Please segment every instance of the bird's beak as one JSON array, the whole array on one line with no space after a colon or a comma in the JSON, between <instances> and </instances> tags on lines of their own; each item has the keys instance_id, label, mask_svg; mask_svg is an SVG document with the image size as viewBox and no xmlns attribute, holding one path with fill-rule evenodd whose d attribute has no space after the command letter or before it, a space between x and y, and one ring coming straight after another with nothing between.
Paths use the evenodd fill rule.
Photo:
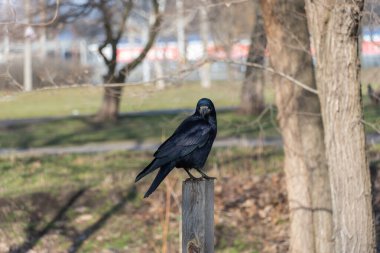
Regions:
<instances>
[{"instance_id":1,"label":"bird's beak","mask_svg":"<svg viewBox=\"0 0 380 253\"><path fill-rule=\"evenodd\" d=\"M208 106L201 106L200 109L200 114L203 116L207 115L208 113L209 115L210 110Z\"/></svg>"}]
</instances>

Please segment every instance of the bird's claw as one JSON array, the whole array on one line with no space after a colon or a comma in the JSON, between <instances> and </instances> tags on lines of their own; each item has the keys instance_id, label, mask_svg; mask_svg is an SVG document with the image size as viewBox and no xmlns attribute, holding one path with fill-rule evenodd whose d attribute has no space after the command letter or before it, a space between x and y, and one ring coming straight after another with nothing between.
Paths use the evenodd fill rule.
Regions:
<instances>
[{"instance_id":1,"label":"bird's claw","mask_svg":"<svg viewBox=\"0 0 380 253\"><path fill-rule=\"evenodd\" d=\"M184 180L187 181L194 181L201 180L204 178L202 177L190 177Z\"/></svg>"},{"instance_id":2,"label":"bird's claw","mask_svg":"<svg viewBox=\"0 0 380 253\"><path fill-rule=\"evenodd\" d=\"M204 176L200 176L202 177L190 177L185 180L186 181L193 181L208 180L216 180L216 177Z\"/></svg>"},{"instance_id":3,"label":"bird's claw","mask_svg":"<svg viewBox=\"0 0 380 253\"><path fill-rule=\"evenodd\" d=\"M215 177L211 177L206 174L201 170L199 169L195 169L203 176L201 177L207 180L215 180L216 178Z\"/></svg>"},{"instance_id":4,"label":"bird's claw","mask_svg":"<svg viewBox=\"0 0 380 253\"><path fill-rule=\"evenodd\" d=\"M201 177L207 180L216 180L216 177L212 177L206 175L204 176Z\"/></svg>"}]
</instances>

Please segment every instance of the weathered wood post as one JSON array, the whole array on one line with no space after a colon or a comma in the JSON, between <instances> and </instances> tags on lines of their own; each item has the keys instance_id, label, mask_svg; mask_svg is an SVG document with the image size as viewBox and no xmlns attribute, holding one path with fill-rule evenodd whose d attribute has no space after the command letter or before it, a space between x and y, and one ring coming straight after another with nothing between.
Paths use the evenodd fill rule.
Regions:
<instances>
[{"instance_id":1,"label":"weathered wood post","mask_svg":"<svg viewBox=\"0 0 380 253\"><path fill-rule=\"evenodd\" d=\"M182 189L182 253L214 253L214 180L187 180L183 182Z\"/></svg>"}]
</instances>

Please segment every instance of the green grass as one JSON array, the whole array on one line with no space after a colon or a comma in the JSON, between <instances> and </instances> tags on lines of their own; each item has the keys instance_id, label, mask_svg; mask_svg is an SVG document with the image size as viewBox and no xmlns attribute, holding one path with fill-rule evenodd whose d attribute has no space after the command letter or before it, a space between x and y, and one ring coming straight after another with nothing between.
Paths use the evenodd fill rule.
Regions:
<instances>
[{"instance_id":1,"label":"green grass","mask_svg":"<svg viewBox=\"0 0 380 253\"><path fill-rule=\"evenodd\" d=\"M125 117L115 124L101 124L92 122L89 117L80 117L64 119L46 123L13 126L0 132L0 147L17 148L37 147L59 145L72 145L96 142L133 140L138 141L159 141L169 136L187 114L169 115L162 114L151 116L135 116ZM102 94L102 88L81 87L57 90L44 90L28 93L15 94L9 98L3 97L0 101L2 108L0 112L0 119L37 117L56 116L69 116L73 111L77 111L81 114L94 114L98 108ZM129 112L149 110L193 108L196 101L201 97L210 97L214 101L217 108L228 106L237 106L239 102L240 86L236 84L227 84L223 82L217 82L209 89L203 89L196 82L180 86L172 86L164 90L157 90L152 86L135 86L125 87L121 105L122 112ZM218 114L218 137L235 137L280 136L276 124L276 109L270 109L259 119L254 116L246 116L228 112ZM370 133L380 129L380 108L372 105L367 96L363 96L364 112L365 120L370 124L366 126L366 131ZM267 87L265 94L268 104L273 103L273 90ZM363 91L367 87L363 86Z\"/></svg>"},{"instance_id":2,"label":"green grass","mask_svg":"<svg viewBox=\"0 0 380 253\"><path fill-rule=\"evenodd\" d=\"M66 88L60 89L42 90L25 93L11 93L0 91L0 105L2 109L0 112L0 120L5 119L30 118L36 117L59 116L67 116L78 113L81 115L94 114L99 109L102 97L103 91L102 87L78 87L76 88ZM212 99L217 107L228 106L235 106L239 104L241 85L241 81L234 81L232 84L225 81L213 81L211 89L201 88L199 82L185 82L183 85L171 86L163 90L158 90L152 85L127 86L123 89L123 93L121 101L121 112L128 112L163 109L193 108L196 101L202 97L208 97ZM379 68L371 68L369 69L363 69L361 74L362 84L362 93L367 95L367 84L371 83L374 89L380 89L380 85L378 76ZM273 103L274 99L274 90L270 82L265 88L265 99L268 104Z\"/></svg>"},{"instance_id":3,"label":"green grass","mask_svg":"<svg viewBox=\"0 0 380 253\"><path fill-rule=\"evenodd\" d=\"M76 112L81 115L94 114L99 109L102 97L103 91L102 87L79 87L77 88L71 88L51 90L41 90L28 93L0 94L0 105L2 109L0 112L0 119L32 118L35 117L60 116L69 116ZM172 86L162 90L158 90L152 86L128 86L124 88L120 106L121 112L131 112L149 110L166 109L193 108L197 100L203 97L208 97L212 99L217 107L232 106L239 104L240 89L240 85L236 84L232 84L228 85L224 82L214 82L213 86L209 89L201 88L198 83L190 83L179 86Z\"/></svg>"},{"instance_id":4,"label":"green grass","mask_svg":"<svg viewBox=\"0 0 380 253\"><path fill-rule=\"evenodd\" d=\"M68 202L68 201L79 189L88 188L65 212L63 220L55 222L47 235L43 236L33 249L37 251L51 247L58 252L66 252L76 236L70 237L65 233L79 233L92 226L109 212L109 218L85 242L79 252L101 252L106 249L130 252L153 252L151 248L160 248L162 231L163 209L165 205L162 198L165 194L165 184L161 185L155 194L155 198L143 201L142 196L151 181L151 176L137 185L137 189L133 187L133 180L138 170L148 163L151 158L151 154L139 152L116 152L93 155L65 155L37 157L32 158L0 159L0 221L2 225L0 229L0 237L7 241L7 245L21 245L26 239L27 231L43 229ZM210 171L210 175L218 176L217 184L223 183L224 178L248 177L254 175L260 175L264 170L277 172L281 167L283 157L282 152L276 149L267 149L261 150L245 148L221 149L213 149L207 166ZM245 237L245 233L235 233L233 238L229 237L222 240L232 240L232 244L221 244L217 250L221 252L254 252L259 239L255 238L254 244L250 243L251 237ZM172 201L172 212L168 237L171 247L178 245L178 222L179 212L174 201ZM176 170L168 177L175 192L180 193L180 181L186 178L186 172ZM273 156L280 158L274 162ZM151 238L149 244L146 238Z\"/></svg>"},{"instance_id":5,"label":"green grass","mask_svg":"<svg viewBox=\"0 0 380 253\"><path fill-rule=\"evenodd\" d=\"M137 171L144 167L152 157L150 152L126 151L128 152L115 152L96 154L81 154L59 155L37 157L19 158L0 158L0 197L15 197L26 193L31 194L37 192L43 192L58 193L65 188L92 187L100 186L104 190L121 187L133 183L131 175L135 175ZM283 156L281 149L268 148L263 151L249 148L244 148L235 147L231 148L217 148L212 150L209 159L208 166L213 166L230 168L234 168L235 172L250 170L251 167L255 168L255 173L262 174L275 171L282 162ZM266 164L261 163L265 161Z\"/></svg>"},{"instance_id":6,"label":"green grass","mask_svg":"<svg viewBox=\"0 0 380 253\"><path fill-rule=\"evenodd\" d=\"M70 145L83 144L91 142L118 141L130 140L139 141L151 140L158 141L169 136L178 125L188 114L170 115L163 114L151 116L133 116L121 118L117 123L101 124L92 122L90 117L81 117L65 119L44 123L13 126L0 132L0 147L9 147L18 148L37 147L57 145ZM209 89L202 89L199 84L188 84L180 86L173 86L163 90L157 90L151 86L137 86L125 87L121 105L121 112L129 112L149 110L188 108L193 109L197 100L202 97L210 97L218 108L226 106L238 106L241 86L234 84L227 85L223 82L217 82ZM0 119L57 116L70 115L72 111L76 110L83 114L94 114L98 108L103 90L99 88L87 88L74 88L58 90L44 90L28 93L17 94L9 99L1 100ZM233 113L222 113L218 114L219 130L219 137L240 136L255 136L259 134L276 135L274 120L269 110L260 121L255 122L256 116L247 117ZM268 99L272 96L268 90Z\"/></svg>"},{"instance_id":7,"label":"green grass","mask_svg":"<svg viewBox=\"0 0 380 253\"><path fill-rule=\"evenodd\" d=\"M43 123L38 123L14 126L0 130L0 147L5 148L24 148L50 146L65 146L101 142L140 141L138 142L151 141L159 142L168 137L178 125L189 114L183 113L176 115L161 114L150 116L134 116L122 117L118 122L101 124L92 122L90 118L82 117L78 118L64 119ZM218 114L218 138L233 137L244 137L255 138L259 136L263 137L272 137L280 135L276 121L276 108L265 112L262 116L246 116L233 112L223 112ZM364 119L370 124L365 126L367 133L375 133L380 127L380 109L370 104L365 101Z\"/></svg>"},{"instance_id":8,"label":"green grass","mask_svg":"<svg viewBox=\"0 0 380 253\"><path fill-rule=\"evenodd\" d=\"M44 123L21 125L11 127L0 131L0 147L9 147L18 148L37 147L59 145L65 146L70 145L84 144L93 142L118 141L124 141L128 140L139 141L160 141L168 137L188 114L170 115L161 114L163 115L145 116L137 116L123 117L117 123L111 124L105 124L93 123L89 118L83 118L65 119ZM277 135L275 119L269 110L259 119L254 116L245 116L230 112L218 113L218 137L244 136L257 137L258 135L273 136Z\"/></svg>"},{"instance_id":9,"label":"green grass","mask_svg":"<svg viewBox=\"0 0 380 253\"><path fill-rule=\"evenodd\" d=\"M95 155L74 155L48 156L37 158L11 159L0 159L0 224L0 238L8 238L7 243L14 245L21 245L26 239L28 230L42 230L68 202L71 197L80 189L87 189L65 213L63 220L55 222L49 229L49 234L41 238L34 248L38 252L54 245L54 252L66 252L73 241L65 233L61 234L60 230L69 232L73 229L79 233L90 227L110 212L110 218L100 226L99 232L95 232L91 239L86 241L79 252L100 252L100 249L121 249L137 240L141 234L134 233L135 228L147 228L141 221L124 218L132 215L135 209L141 208L142 192L136 197L136 190L133 186L133 179L138 169L142 168L151 157L145 153L137 152L121 152Z\"/></svg>"},{"instance_id":10,"label":"green grass","mask_svg":"<svg viewBox=\"0 0 380 253\"><path fill-rule=\"evenodd\" d=\"M8 159L1 160L0 171L1 176L0 183L0 196L16 196L25 193L30 193L43 191L54 192L59 192L62 188L69 187L90 186L97 185L103 180L108 177L118 176L118 173L125 174L134 169L141 168L148 156L142 154L132 153L126 153L128 154L116 153L95 156L91 155L86 155L80 156L76 155L54 156L47 156L42 158Z\"/></svg>"}]
</instances>

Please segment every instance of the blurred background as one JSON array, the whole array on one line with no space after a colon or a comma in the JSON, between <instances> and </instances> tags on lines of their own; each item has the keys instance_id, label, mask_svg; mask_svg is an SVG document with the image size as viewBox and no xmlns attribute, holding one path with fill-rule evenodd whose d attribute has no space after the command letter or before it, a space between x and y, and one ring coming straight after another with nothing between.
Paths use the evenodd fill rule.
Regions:
<instances>
[{"instance_id":1,"label":"blurred background","mask_svg":"<svg viewBox=\"0 0 380 253\"><path fill-rule=\"evenodd\" d=\"M134 181L135 175L150 162L153 153L160 143L169 137L182 120L193 112L198 98L207 97L213 100L218 112L218 136L206 166L209 175L217 177L215 188L215 252L287 252L289 245L289 219L286 188L283 170L284 154L280 128L278 124L273 79L276 74L269 61L263 18L258 1L251 0L156 0L146 1L110 0L0 0L0 252L180 252L181 182L188 176L181 170L175 170L149 199L141 199L152 177L135 186ZM362 101L368 147L367 155L375 168L380 158L380 3L375 0L368 0L365 5L360 29ZM311 54L315 63L314 50L297 48ZM375 213L380 207L375 194ZM374 174L374 187L376 193L377 182Z\"/></svg>"}]
</instances>

